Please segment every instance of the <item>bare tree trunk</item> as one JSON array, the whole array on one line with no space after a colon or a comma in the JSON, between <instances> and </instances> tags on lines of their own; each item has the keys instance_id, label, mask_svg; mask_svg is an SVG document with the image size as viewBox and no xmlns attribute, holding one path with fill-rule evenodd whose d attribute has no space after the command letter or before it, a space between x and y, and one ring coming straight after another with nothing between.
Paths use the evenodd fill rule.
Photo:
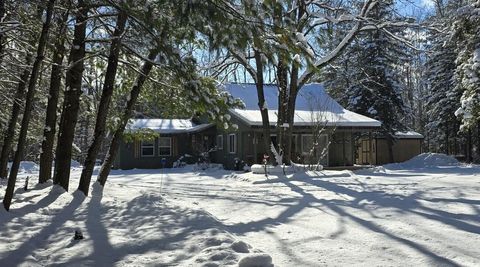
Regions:
<instances>
[{"instance_id":1,"label":"bare tree trunk","mask_svg":"<svg viewBox=\"0 0 480 267\"><path fill-rule=\"evenodd\" d=\"M3 23L5 16L6 16L5 3L6 0L0 0L0 23ZM3 59L4 48L3 44L4 40L4 36L3 31L0 31L0 64L2 63Z\"/></svg>"},{"instance_id":2,"label":"bare tree trunk","mask_svg":"<svg viewBox=\"0 0 480 267\"><path fill-rule=\"evenodd\" d=\"M115 159L122 136L127 124L132 114L133 108L141 91L142 87L148 76L153 66L153 62L158 54L158 50L154 48L150 53L148 57L149 60L144 62L142 67L141 72L137 78L135 83L130 92L129 101L128 99L127 104L122 116L120 124L114 133L110 145L109 150L102 165L100 172L98 176L97 180L103 187L105 184L111 169L113 163Z\"/></svg>"},{"instance_id":3,"label":"bare tree trunk","mask_svg":"<svg viewBox=\"0 0 480 267\"><path fill-rule=\"evenodd\" d=\"M265 153L269 155L271 160L273 160L273 156L272 152L270 148L270 125L268 113L268 108L265 104L264 88L263 71L263 66L262 59L261 55L259 51L255 50L254 54L256 65L256 85L258 100L258 105L261 113L263 130L263 134L264 136L263 141L264 149Z\"/></svg>"},{"instance_id":4,"label":"bare tree trunk","mask_svg":"<svg viewBox=\"0 0 480 267\"><path fill-rule=\"evenodd\" d=\"M472 133L471 129L468 129L467 136L467 145L468 149L467 154L467 162L470 163L472 162Z\"/></svg>"},{"instance_id":5,"label":"bare tree trunk","mask_svg":"<svg viewBox=\"0 0 480 267\"><path fill-rule=\"evenodd\" d=\"M54 183L58 184L68 191L72 148L75 130L78 116L80 97L82 93L82 79L84 68L85 45L86 25L88 13L88 9L84 0L78 0L74 37L69 57L69 68L66 74L66 88L61 118L58 135L57 147L55 157Z\"/></svg>"},{"instance_id":6,"label":"bare tree trunk","mask_svg":"<svg viewBox=\"0 0 480 267\"><path fill-rule=\"evenodd\" d=\"M476 159L474 159L478 162L476 162L477 164L480 159L480 121L477 121L477 142L476 155Z\"/></svg>"},{"instance_id":7,"label":"bare tree trunk","mask_svg":"<svg viewBox=\"0 0 480 267\"><path fill-rule=\"evenodd\" d=\"M57 23L58 27L59 27L55 44L51 73L49 93L49 97L47 106L45 124L43 135L42 150L40 158L39 183L43 183L51 179L53 156L53 151L57 119L57 112L59 97L62 75L62 66L64 58L65 50L64 44L67 25L66 25L68 18L68 12L64 12L61 16L58 16Z\"/></svg>"},{"instance_id":8,"label":"bare tree trunk","mask_svg":"<svg viewBox=\"0 0 480 267\"><path fill-rule=\"evenodd\" d=\"M445 152L448 156L450 154L449 145L450 141L449 140L449 128L447 123L445 126Z\"/></svg>"},{"instance_id":9,"label":"bare tree trunk","mask_svg":"<svg viewBox=\"0 0 480 267\"><path fill-rule=\"evenodd\" d=\"M27 54L26 59L26 65L20 77L12 107L12 112L9 120L7 129L5 133L0 158L0 178L7 178L8 172L8 160L10 155L15 134L15 130L19 115L23 105L22 105L24 97L26 85L30 72L31 54Z\"/></svg>"},{"instance_id":10,"label":"bare tree trunk","mask_svg":"<svg viewBox=\"0 0 480 267\"><path fill-rule=\"evenodd\" d=\"M288 80L287 82L288 71L287 66L284 64L283 59L279 58L277 66L277 80L279 93L278 98L277 123L277 140L279 153L282 151L283 156L285 157L286 145L285 132L284 123L287 122L288 98ZM277 55L280 57L282 55Z\"/></svg>"},{"instance_id":11,"label":"bare tree trunk","mask_svg":"<svg viewBox=\"0 0 480 267\"><path fill-rule=\"evenodd\" d=\"M44 58L44 53L47 41L55 0L49 0L47 5L45 22L43 24L41 33L38 42L37 53L35 61L34 61L30 77L28 89L26 97L26 102L24 110L17 148L11 168L7 187L5 197L3 201L4 206L7 211L9 210L14 191L16 180L21 159L22 159L25 146L31 111L32 111L34 98L35 94L36 84L38 77L41 64Z\"/></svg>"},{"instance_id":12,"label":"bare tree trunk","mask_svg":"<svg viewBox=\"0 0 480 267\"><path fill-rule=\"evenodd\" d=\"M121 37L125 29L127 19L127 15L124 11L120 11L117 19L116 28L112 36L113 40L112 40L104 84L97 114L93 141L89 148L81 175L78 189L88 196L88 190L96 159L105 135L107 115L109 110L109 107L113 93L116 74L118 66L119 54L121 47Z\"/></svg>"},{"instance_id":13,"label":"bare tree trunk","mask_svg":"<svg viewBox=\"0 0 480 267\"><path fill-rule=\"evenodd\" d=\"M288 100L287 105L287 121L286 121L289 125L286 135L286 160L289 164L291 160L292 148L292 136L294 124L294 118L296 106L296 100L299 90L298 83L298 79L299 65L295 63L292 67L290 79L290 84Z\"/></svg>"}]
</instances>

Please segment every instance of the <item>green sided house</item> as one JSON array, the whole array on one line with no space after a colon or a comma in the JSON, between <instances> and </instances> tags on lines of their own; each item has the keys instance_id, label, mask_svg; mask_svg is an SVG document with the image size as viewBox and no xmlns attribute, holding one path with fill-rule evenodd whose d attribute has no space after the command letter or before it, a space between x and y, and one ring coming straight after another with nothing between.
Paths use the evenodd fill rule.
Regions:
<instances>
[{"instance_id":1,"label":"green sided house","mask_svg":"<svg viewBox=\"0 0 480 267\"><path fill-rule=\"evenodd\" d=\"M128 142L122 141L114 163L114 168L127 169L139 168L143 169L162 168L162 159L165 158L166 162L165 167L172 167L174 162L178 160L180 156L184 156L193 161L193 156L209 149L215 146L215 142L216 130L213 124L205 123L196 123L192 120L178 119L134 119L128 124L127 131L136 131L142 129L148 129L159 134L159 137L152 140L136 141Z\"/></svg>"},{"instance_id":2,"label":"green sided house","mask_svg":"<svg viewBox=\"0 0 480 267\"><path fill-rule=\"evenodd\" d=\"M259 110L255 84L227 84L224 89L230 93L233 97L241 99L245 104L245 109L230 109L229 114L231 122L237 125L236 129L223 129L207 122L203 122L192 120L140 119L132 120L127 130L149 129L159 133L160 137L153 141L122 142L114 167L123 169L138 168L161 168L161 158L167 159L166 167L171 167L175 161L182 157L193 162L201 153L208 152L210 160L215 163L220 163L229 169L234 168L236 161L242 160L248 164L261 163L264 153L262 143L263 138L261 114ZM292 158L297 163L314 163L319 162L323 165L331 167L342 166L351 166L360 162L364 164L365 153L359 155L362 140L368 140L373 145L376 134L380 129L382 123L373 119L347 110L327 94L321 84L309 84L302 87L296 100L296 110L294 116ZM278 104L278 88L274 85L264 85L266 104L268 108L270 125L272 130L276 128ZM276 144L276 131L272 131L269 138L274 145ZM370 149L369 159L380 157ZM375 163L371 161L367 164Z\"/></svg>"}]
</instances>

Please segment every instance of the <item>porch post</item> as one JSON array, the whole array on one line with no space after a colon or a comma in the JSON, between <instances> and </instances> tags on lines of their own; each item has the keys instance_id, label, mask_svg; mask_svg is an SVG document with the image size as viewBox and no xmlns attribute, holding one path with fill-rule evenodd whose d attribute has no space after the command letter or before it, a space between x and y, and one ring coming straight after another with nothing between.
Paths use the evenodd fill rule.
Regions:
<instances>
[{"instance_id":1,"label":"porch post","mask_svg":"<svg viewBox=\"0 0 480 267\"><path fill-rule=\"evenodd\" d=\"M253 131L253 138L252 142L253 148L253 155L254 153L253 158L254 156L253 161L254 164L258 163L257 160L257 142L258 144L257 136L255 131Z\"/></svg>"}]
</instances>

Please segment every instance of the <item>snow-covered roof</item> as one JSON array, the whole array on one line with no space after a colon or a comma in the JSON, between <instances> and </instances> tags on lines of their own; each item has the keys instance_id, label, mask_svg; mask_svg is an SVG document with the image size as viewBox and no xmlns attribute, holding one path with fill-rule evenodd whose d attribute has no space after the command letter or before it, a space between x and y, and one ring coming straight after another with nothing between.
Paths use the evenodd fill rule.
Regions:
<instances>
[{"instance_id":1,"label":"snow-covered roof","mask_svg":"<svg viewBox=\"0 0 480 267\"><path fill-rule=\"evenodd\" d=\"M349 127L381 127L381 122L345 109L325 92L323 85L317 83L304 85L300 90L296 100L296 109L294 117L294 125L299 126L308 126L320 123L328 126ZM258 103L256 88L254 84L226 84L225 88L233 97L241 99L245 105L245 109L232 109L231 112L249 125L254 125L258 126L262 125L262 121ZM278 98L278 87L275 85L264 85L265 100L268 109L270 125L275 125L277 122Z\"/></svg>"},{"instance_id":2,"label":"snow-covered roof","mask_svg":"<svg viewBox=\"0 0 480 267\"><path fill-rule=\"evenodd\" d=\"M398 131L400 132L396 132L395 135L396 138L405 139L423 139L424 137L423 135L417 132L413 131Z\"/></svg>"},{"instance_id":3,"label":"snow-covered roof","mask_svg":"<svg viewBox=\"0 0 480 267\"><path fill-rule=\"evenodd\" d=\"M133 131L141 129L150 129L161 134L181 133L188 132L196 132L213 126L213 124L194 124L191 120L185 119L132 119L127 126L127 130Z\"/></svg>"}]
</instances>

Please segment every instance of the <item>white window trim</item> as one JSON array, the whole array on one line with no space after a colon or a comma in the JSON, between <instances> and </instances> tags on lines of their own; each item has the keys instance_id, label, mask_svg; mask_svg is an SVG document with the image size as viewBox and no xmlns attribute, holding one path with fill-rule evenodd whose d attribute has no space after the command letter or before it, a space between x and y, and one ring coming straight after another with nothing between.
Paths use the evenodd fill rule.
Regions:
<instances>
[{"instance_id":1,"label":"white window trim","mask_svg":"<svg viewBox=\"0 0 480 267\"><path fill-rule=\"evenodd\" d=\"M161 156L172 156L172 137L159 137L158 148L158 155ZM169 146L162 146L160 144L160 138L168 138L169 140ZM160 148L166 148L168 147L170 152L169 154L160 154L161 152L160 153Z\"/></svg>"},{"instance_id":2,"label":"white window trim","mask_svg":"<svg viewBox=\"0 0 480 267\"><path fill-rule=\"evenodd\" d=\"M235 134L229 134L228 137L228 150L229 154L236 154L237 152L237 135ZM233 136L234 138L233 137L234 142L233 143L233 147L234 151L233 152L230 150L231 146L231 138L229 137Z\"/></svg>"},{"instance_id":3,"label":"white window trim","mask_svg":"<svg viewBox=\"0 0 480 267\"><path fill-rule=\"evenodd\" d=\"M151 145L149 144L150 145L145 145L143 139L141 142L141 157L154 157L155 155L155 140ZM143 148L152 148L152 152L151 156L149 153L148 155L144 154Z\"/></svg>"},{"instance_id":4,"label":"white window trim","mask_svg":"<svg viewBox=\"0 0 480 267\"><path fill-rule=\"evenodd\" d=\"M223 144L224 142L223 135L217 135L217 141L216 139L217 144L215 145L217 145L217 149L219 150L223 150ZM221 142L219 142L219 139L221 139Z\"/></svg>"}]
</instances>

